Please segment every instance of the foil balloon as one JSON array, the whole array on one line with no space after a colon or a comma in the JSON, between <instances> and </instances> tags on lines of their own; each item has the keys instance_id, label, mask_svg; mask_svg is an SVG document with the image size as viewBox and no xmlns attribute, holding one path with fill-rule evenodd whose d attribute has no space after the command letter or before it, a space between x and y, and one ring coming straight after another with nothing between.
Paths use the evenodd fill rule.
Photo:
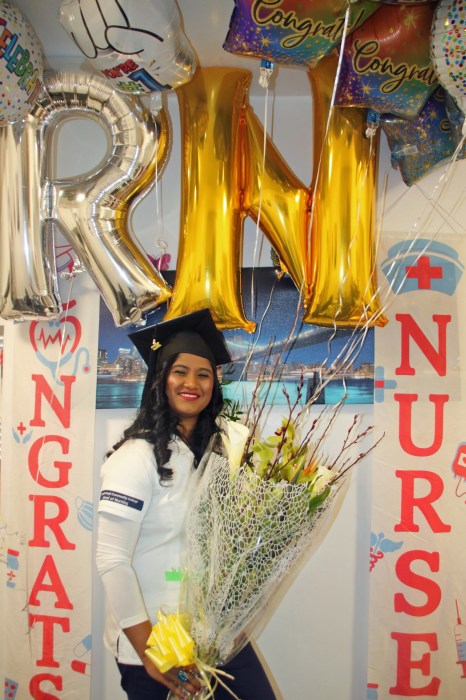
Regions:
<instances>
[{"instance_id":1,"label":"foil balloon","mask_svg":"<svg viewBox=\"0 0 466 700\"><path fill-rule=\"evenodd\" d=\"M434 10L432 4L406 5L396 5L382 4L374 15L362 26L355 30L345 43L335 103L340 106L369 108L379 113L391 113L406 118L415 118L439 82L431 61L429 39Z\"/></svg>"},{"instance_id":2,"label":"foil balloon","mask_svg":"<svg viewBox=\"0 0 466 700\"><path fill-rule=\"evenodd\" d=\"M348 32L363 24L378 7L370 0L357 0L348 4L347 0L337 0L333 2L318 0L309 0L305 3L294 0L235 0L235 7L231 17L229 29L223 48L231 53L252 56L281 64L312 67L339 44L344 32L346 13L349 7L349 17Z\"/></svg>"},{"instance_id":3,"label":"foil balloon","mask_svg":"<svg viewBox=\"0 0 466 700\"><path fill-rule=\"evenodd\" d=\"M258 224L279 258L281 271L289 274L305 299L308 295L309 281L306 275L306 263L308 256L307 233L309 224L310 204L310 191L296 176L286 163L272 142L267 138L265 162L263 158L263 127L249 105L244 112L243 133L243 156L241 165L244 173L244 186L242 202L242 211Z\"/></svg>"},{"instance_id":4,"label":"foil balloon","mask_svg":"<svg viewBox=\"0 0 466 700\"><path fill-rule=\"evenodd\" d=\"M43 58L41 45L34 31L16 7L7 2L1 1L0 6L0 127L23 119L29 112L40 89L43 70Z\"/></svg>"},{"instance_id":5,"label":"foil balloon","mask_svg":"<svg viewBox=\"0 0 466 700\"><path fill-rule=\"evenodd\" d=\"M431 48L433 61L440 81L447 91L456 101L462 112L466 115L466 3L462 0L441 0L437 8L432 28ZM466 136L466 127L463 127L463 132Z\"/></svg>"},{"instance_id":6,"label":"foil balloon","mask_svg":"<svg viewBox=\"0 0 466 700\"><path fill-rule=\"evenodd\" d=\"M192 80L177 92L180 108L183 144L181 225L176 278L167 318L172 318L205 306L209 307L219 327L223 329L241 328L251 333L256 325L245 317L241 292L242 239L244 218L248 215L256 221L260 218L260 226L279 253L284 265L299 288L304 282L306 251L306 229L309 197L307 189L291 171L271 142L267 142L265 162L263 167L263 128L254 115L247 99L247 92L252 78L250 71L222 68L203 68L198 71Z\"/></svg>"},{"instance_id":7,"label":"foil balloon","mask_svg":"<svg viewBox=\"0 0 466 700\"><path fill-rule=\"evenodd\" d=\"M205 307L209 308L220 329L239 328L253 332L256 325L245 317L241 294L242 215L240 205L240 198L243 187L241 167L242 154L239 128L246 91L251 79L250 72L236 69L206 68L199 70L191 81L176 92L179 101L182 135L182 192L180 217L181 225L178 249L177 272L171 300L166 318L171 318Z\"/></svg>"},{"instance_id":8,"label":"foil balloon","mask_svg":"<svg viewBox=\"0 0 466 700\"><path fill-rule=\"evenodd\" d=\"M415 120L407 120L388 115L381 120L381 126L386 135L391 154L392 165L399 169L405 184L411 186L437 167L451 160L458 144L458 136L449 117L445 92L440 86L428 101ZM459 158L464 157L459 153Z\"/></svg>"},{"instance_id":9,"label":"foil balloon","mask_svg":"<svg viewBox=\"0 0 466 700\"><path fill-rule=\"evenodd\" d=\"M464 158L466 154L466 141L464 138L464 133L466 118L465 113L458 107L457 103L450 93L445 92L446 112L452 128L456 145L462 143L463 147L458 155L460 159Z\"/></svg>"},{"instance_id":10,"label":"foil balloon","mask_svg":"<svg viewBox=\"0 0 466 700\"><path fill-rule=\"evenodd\" d=\"M315 107L314 153L322 155L314 162L313 205L309 266L307 274L310 282L310 292L303 319L307 323L337 327L353 327L361 329L373 325L383 326L387 321L379 305L375 257L375 219L378 152L376 135L374 144L364 136L365 110L343 109L330 109L338 63L333 55L325 59L310 73Z\"/></svg>"},{"instance_id":11,"label":"foil balloon","mask_svg":"<svg viewBox=\"0 0 466 700\"><path fill-rule=\"evenodd\" d=\"M289 274L305 300L310 324L332 325L338 308L338 323L347 326L358 323L363 312L366 319L380 317L374 286L373 261L373 217L375 205L375 158L370 156L369 140L364 137L360 119L331 122L332 148L323 152L321 169L331 174L327 180L318 180L315 195L322 204L315 221L311 246L308 234L311 210L311 191L295 175L268 138L264 153L264 129L248 103L247 94L251 79L250 71L221 68L205 68L199 70L190 82L177 91L180 107L183 143L181 225L176 277L166 319L207 306L221 329L254 330L254 324L245 317L241 293L242 238L244 218L248 216L256 221L278 255L282 266ZM336 58L332 62L333 71L327 71L322 78L325 88L317 84L315 89L322 106L315 114L321 138L325 129L336 68Z\"/></svg>"},{"instance_id":12,"label":"foil balloon","mask_svg":"<svg viewBox=\"0 0 466 700\"><path fill-rule=\"evenodd\" d=\"M0 284L4 298L2 318L28 317L42 308L44 317L56 312L57 303L46 303L52 294L50 277L44 281L45 273L54 263L49 244L51 230L57 225L74 248L81 262L94 280L113 316L116 325L122 326L143 321L144 314L167 300L171 294L171 289L157 272L129 229L129 217L132 207L152 186L157 168L161 171L169 150L169 127L163 110L155 117L144 108L139 99L121 95L105 80L96 75L67 73L47 75L44 79L44 92L27 118L18 147L14 170L27 167L15 180L8 179L9 188L2 185L1 205L8 206L8 220L3 216L2 237L3 253L7 248L8 231L12 254L2 258ZM110 144L106 161L91 172L63 180L53 179L54 141L55 129L64 119L86 117L96 119L106 133ZM26 275L30 266L37 275L43 267L42 281L44 286L37 310L35 300L37 295L35 279ZM27 202L15 219L15 203L21 195ZM11 154L15 143L12 135L9 144ZM34 281L34 294L30 290Z\"/></svg>"},{"instance_id":13,"label":"foil balloon","mask_svg":"<svg viewBox=\"0 0 466 700\"><path fill-rule=\"evenodd\" d=\"M178 87L191 79L196 67L195 52L181 27L181 17L175 0L134 0L125 3L120 0L65 0L61 3L59 16L61 24L93 66L105 76L118 90L138 95L146 94Z\"/></svg>"},{"instance_id":14,"label":"foil balloon","mask_svg":"<svg viewBox=\"0 0 466 700\"><path fill-rule=\"evenodd\" d=\"M0 234L0 316L5 319L54 318L62 311L54 259L53 238L41 219L40 198L40 155L32 130L19 122L0 128L0 170L2 177L0 192L0 219L2 223Z\"/></svg>"}]
</instances>

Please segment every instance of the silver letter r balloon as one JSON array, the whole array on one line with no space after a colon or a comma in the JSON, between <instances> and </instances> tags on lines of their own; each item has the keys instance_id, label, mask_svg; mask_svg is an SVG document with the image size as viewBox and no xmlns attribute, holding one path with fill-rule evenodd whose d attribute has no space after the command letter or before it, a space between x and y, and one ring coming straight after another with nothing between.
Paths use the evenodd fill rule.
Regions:
<instances>
[{"instance_id":1,"label":"silver letter r balloon","mask_svg":"<svg viewBox=\"0 0 466 700\"><path fill-rule=\"evenodd\" d=\"M58 226L97 285L118 327L141 322L145 314L171 297L171 289L155 269L129 228L130 209L153 185L156 172L160 173L169 151L169 128L163 109L156 117L144 108L139 98L119 94L109 82L98 76L82 73L45 75L44 90L22 126L17 124L0 129L0 166L2 170L0 205L1 230L0 293L0 315L7 319L45 318L57 315L61 307L56 281L56 271L51 233L54 226ZM107 133L109 145L106 163L78 177L55 180L50 176L52 170L54 129L62 120L81 116L96 119Z\"/></svg>"}]
</instances>

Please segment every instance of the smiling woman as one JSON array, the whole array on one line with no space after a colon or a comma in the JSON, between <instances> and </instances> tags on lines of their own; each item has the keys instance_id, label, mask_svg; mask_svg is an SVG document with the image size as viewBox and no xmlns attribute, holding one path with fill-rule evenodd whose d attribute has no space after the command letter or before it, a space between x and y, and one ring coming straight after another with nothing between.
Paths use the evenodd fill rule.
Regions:
<instances>
[{"instance_id":1,"label":"smiling woman","mask_svg":"<svg viewBox=\"0 0 466 700\"><path fill-rule=\"evenodd\" d=\"M211 400L214 386L214 369L209 360L189 353L180 353L168 373L166 384L166 392L168 403L171 409L179 418L179 427L184 439L189 439L196 425L198 416L208 405Z\"/></svg>"},{"instance_id":2,"label":"smiling woman","mask_svg":"<svg viewBox=\"0 0 466 700\"><path fill-rule=\"evenodd\" d=\"M127 429L103 466L97 542L97 567L101 575L110 610L106 621L105 644L116 658L121 674L121 684L130 700L166 700L168 687L174 697L185 698L200 691L201 683L196 666L173 667L161 672L146 655L149 638L159 610L177 613L179 606L182 552L185 544L185 518L192 495L195 469L203 457L218 447L219 427L217 421L224 402L215 367L232 361L223 336L217 329L209 311L205 309L132 333L130 337L148 366L140 409L134 422ZM247 645L232 661L230 671L235 678L231 685L232 690L245 700L274 700L274 695L266 676L251 646ZM225 691L221 689L214 694L217 700L223 699Z\"/></svg>"}]
</instances>

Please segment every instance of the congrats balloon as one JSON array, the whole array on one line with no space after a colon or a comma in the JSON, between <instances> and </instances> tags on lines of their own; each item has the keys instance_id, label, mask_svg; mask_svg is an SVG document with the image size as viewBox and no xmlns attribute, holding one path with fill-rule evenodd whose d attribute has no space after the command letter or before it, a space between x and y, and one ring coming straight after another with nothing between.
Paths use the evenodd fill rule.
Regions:
<instances>
[{"instance_id":1,"label":"congrats balloon","mask_svg":"<svg viewBox=\"0 0 466 700\"><path fill-rule=\"evenodd\" d=\"M63 0L60 9L60 22L81 51L98 70L119 90L138 95L179 87L192 77L196 66L195 52L182 30L180 13L174 0L134 0L128 3L117 0Z\"/></svg>"},{"instance_id":2,"label":"congrats balloon","mask_svg":"<svg viewBox=\"0 0 466 700\"><path fill-rule=\"evenodd\" d=\"M29 112L40 89L43 69L42 47L33 29L26 21L17 8L6 2L0 2L0 126L17 122L24 118Z\"/></svg>"},{"instance_id":3,"label":"congrats balloon","mask_svg":"<svg viewBox=\"0 0 466 700\"><path fill-rule=\"evenodd\" d=\"M336 99L336 104L340 106L369 108L379 113L391 113L404 118L414 118L434 91L438 81L430 56L429 38L434 8L429 4L407 6L382 4L376 13L360 27L353 32L345 44Z\"/></svg>"},{"instance_id":4,"label":"congrats balloon","mask_svg":"<svg viewBox=\"0 0 466 700\"><path fill-rule=\"evenodd\" d=\"M455 99L462 112L466 114L466 2L462 0L442 0L437 8L432 29L432 55L435 67L440 81L445 88ZM462 131L465 133L465 126Z\"/></svg>"},{"instance_id":5,"label":"congrats balloon","mask_svg":"<svg viewBox=\"0 0 466 700\"><path fill-rule=\"evenodd\" d=\"M308 0L304 2L296 0L235 0L235 6L230 22L230 26L223 48L231 53L252 56L281 64L298 65L310 68L332 51L343 38L347 7L350 11L348 31L350 31L365 21L377 9L377 5L369 0L357 0L348 4L347 0Z\"/></svg>"}]
</instances>

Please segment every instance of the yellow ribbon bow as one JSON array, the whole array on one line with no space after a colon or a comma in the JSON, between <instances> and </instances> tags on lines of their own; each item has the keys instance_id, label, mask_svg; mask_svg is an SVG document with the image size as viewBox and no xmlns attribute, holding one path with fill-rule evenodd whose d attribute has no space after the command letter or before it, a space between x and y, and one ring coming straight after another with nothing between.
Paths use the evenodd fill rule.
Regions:
<instances>
[{"instance_id":1,"label":"yellow ribbon bow","mask_svg":"<svg viewBox=\"0 0 466 700\"><path fill-rule=\"evenodd\" d=\"M194 647L194 642L182 624L179 614L165 614L160 611L157 614L158 622L154 626L147 642L148 648L145 653L162 673L164 673L174 666L189 666L195 664Z\"/></svg>"},{"instance_id":2,"label":"yellow ribbon bow","mask_svg":"<svg viewBox=\"0 0 466 700\"><path fill-rule=\"evenodd\" d=\"M235 700L240 700L221 679L220 675L233 681L233 676L225 672L210 666L202 662L196 657L194 641L187 631L182 622L183 617L180 613L175 614L171 613L166 614L159 610L157 614L157 622L153 627L147 642L148 648L144 651L160 672L164 673L174 667L196 666L209 692L205 700L214 697L214 691L218 684L223 686ZM215 683L210 682L212 677Z\"/></svg>"}]
</instances>

